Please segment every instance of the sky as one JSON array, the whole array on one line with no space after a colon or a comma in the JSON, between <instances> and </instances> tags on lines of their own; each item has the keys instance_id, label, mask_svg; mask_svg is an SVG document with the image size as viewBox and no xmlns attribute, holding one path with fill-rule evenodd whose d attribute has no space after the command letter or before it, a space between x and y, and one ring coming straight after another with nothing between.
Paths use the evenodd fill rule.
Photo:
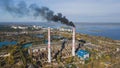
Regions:
<instances>
[{"instance_id":1,"label":"sky","mask_svg":"<svg viewBox=\"0 0 120 68\"><path fill-rule=\"evenodd\" d=\"M27 4L28 5L35 3L40 6L45 6L52 10L57 14L57 13L61 13L65 16L71 21L76 22L115 22L120 23L120 0L15 0L13 1L15 4L20 2L21 1L25 1ZM47 21L41 18L38 18L36 19L30 16L19 17L11 15L9 12L5 11L2 7L5 7L0 5L0 22L43 22ZM0 0L0 2L4 1L5 0Z\"/></svg>"}]
</instances>

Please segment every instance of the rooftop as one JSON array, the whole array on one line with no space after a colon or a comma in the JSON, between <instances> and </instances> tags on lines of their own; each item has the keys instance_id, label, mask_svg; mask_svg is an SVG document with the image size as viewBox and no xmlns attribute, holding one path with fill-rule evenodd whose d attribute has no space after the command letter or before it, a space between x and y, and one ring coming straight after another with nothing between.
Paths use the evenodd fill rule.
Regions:
<instances>
[{"instance_id":1,"label":"rooftop","mask_svg":"<svg viewBox=\"0 0 120 68\"><path fill-rule=\"evenodd\" d=\"M76 54L81 57L82 57L87 54L89 54L89 52L85 50L79 50L79 52L78 50Z\"/></svg>"}]
</instances>

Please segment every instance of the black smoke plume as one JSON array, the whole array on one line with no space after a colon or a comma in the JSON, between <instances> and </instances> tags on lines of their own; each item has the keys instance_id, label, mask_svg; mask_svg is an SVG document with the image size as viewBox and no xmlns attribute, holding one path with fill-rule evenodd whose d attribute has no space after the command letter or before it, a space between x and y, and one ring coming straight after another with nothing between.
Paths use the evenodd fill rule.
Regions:
<instances>
[{"instance_id":1,"label":"black smoke plume","mask_svg":"<svg viewBox=\"0 0 120 68\"><path fill-rule=\"evenodd\" d=\"M48 21L61 22L63 24L65 24L69 26L75 27L75 26L72 21L70 21L64 16L60 13L56 14L54 14L54 12L48 8L46 7L40 7L36 4L32 4L28 6L25 1L22 1L17 4L14 3L14 0L0 0L0 4L2 4L0 6L4 7L1 9L3 9L9 12L10 14L21 17L26 16L31 16L31 15L36 18L37 17L42 17Z\"/></svg>"}]
</instances>

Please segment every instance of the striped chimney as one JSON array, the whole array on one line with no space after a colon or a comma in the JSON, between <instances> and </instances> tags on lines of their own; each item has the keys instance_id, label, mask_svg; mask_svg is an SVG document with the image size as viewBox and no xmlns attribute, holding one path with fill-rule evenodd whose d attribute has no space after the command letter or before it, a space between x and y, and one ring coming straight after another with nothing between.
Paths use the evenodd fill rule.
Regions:
<instances>
[{"instance_id":1,"label":"striped chimney","mask_svg":"<svg viewBox=\"0 0 120 68\"><path fill-rule=\"evenodd\" d=\"M50 38L50 27L48 27L48 62L51 63L51 50L50 43L51 45L50 41L51 43Z\"/></svg>"},{"instance_id":2,"label":"striped chimney","mask_svg":"<svg viewBox=\"0 0 120 68\"><path fill-rule=\"evenodd\" d=\"M75 27L73 27L73 35L72 46L72 56L75 56Z\"/></svg>"}]
</instances>

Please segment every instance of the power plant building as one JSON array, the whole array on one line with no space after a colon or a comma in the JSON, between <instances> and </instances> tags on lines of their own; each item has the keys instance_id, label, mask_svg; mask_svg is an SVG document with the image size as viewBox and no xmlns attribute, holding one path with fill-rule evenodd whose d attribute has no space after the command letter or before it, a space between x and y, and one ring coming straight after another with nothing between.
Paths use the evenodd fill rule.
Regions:
<instances>
[{"instance_id":1,"label":"power plant building","mask_svg":"<svg viewBox=\"0 0 120 68\"><path fill-rule=\"evenodd\" d=\"M85 60L89 58L89 52L85 50L81 50L77 51L76 55L81 59Z\"/></svg>"}]
</instances>

